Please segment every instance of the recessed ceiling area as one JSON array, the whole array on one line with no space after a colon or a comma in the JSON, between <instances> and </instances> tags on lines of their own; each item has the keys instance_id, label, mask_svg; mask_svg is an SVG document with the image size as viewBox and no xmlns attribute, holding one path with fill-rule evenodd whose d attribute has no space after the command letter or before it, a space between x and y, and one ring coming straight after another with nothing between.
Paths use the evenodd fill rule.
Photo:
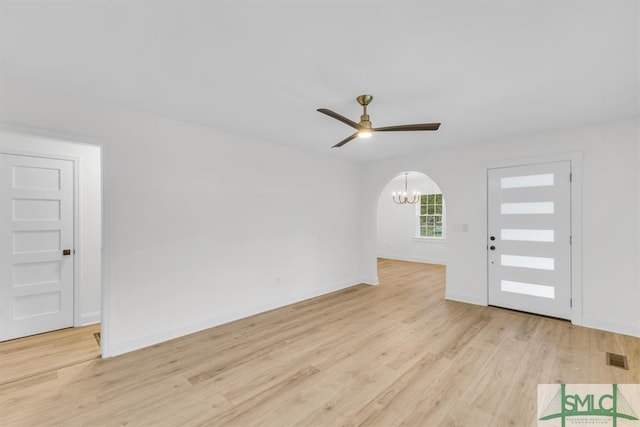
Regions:
<instances>
[{"instance_id":1,"label":"recessed ceiling area","mask_svg":"<svg viewBox=\"0 0 640 427\"><path fill-rule=\"evenodd\" d=\"M219 2L185 1L154 2L2 1L0 13L0 92L11 85L27 85L209 127L271 143L287 145L360 162L364 162L459 146L515 138L525 135L610 122L639 115L639 5L633 1L607 2L409 2L405 3L325 2ZM348 135L345 125L315 111L326 107L357 122L362 110L354 99L365 92L376 97L369 110L373 126L441 122L438 132L405 132L378 134L332 150L331 146Z\"/></svg>"}]
</instances>

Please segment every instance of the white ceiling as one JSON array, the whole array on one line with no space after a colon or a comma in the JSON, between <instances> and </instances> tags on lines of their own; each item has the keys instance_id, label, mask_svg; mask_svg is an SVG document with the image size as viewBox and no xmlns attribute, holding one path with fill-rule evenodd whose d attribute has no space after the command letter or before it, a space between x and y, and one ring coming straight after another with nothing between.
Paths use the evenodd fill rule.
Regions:
<instances>
[{"instance_id":1,"label":"white ceiling","mask_svg":"<svg viewBox=\"0 0 640 427\"><path fill-rule=\"evenodd\" d=\"M553 130L614 121L639 115L639 6L637 1L593 1L589 2L529 1L355 2L276 1L244 2L234 1L0 1L0 88L13 82L41 86L83 97L236 133L266 141L301 147L353 160L367 161ZM355 140L339 150L329 147L353 132L349 127L315 111L324 106L357 121L361 110L354 98L363 92L375 96L369 110L374 126L422 122L443 122L439 131L378 134L368 140Z\"/></svg>"}]
</instances>

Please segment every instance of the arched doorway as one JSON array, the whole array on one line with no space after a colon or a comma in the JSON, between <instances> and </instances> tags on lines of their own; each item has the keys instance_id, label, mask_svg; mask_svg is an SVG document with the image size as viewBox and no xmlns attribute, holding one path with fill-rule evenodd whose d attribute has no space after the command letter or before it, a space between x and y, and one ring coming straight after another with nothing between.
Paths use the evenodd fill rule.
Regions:
<instances>
[{"instance_id":1,"label":"arched doorway","mask_svg":"<svg viewBox=\"0 0 640 427\"><path fill-rule=\"evenodd\" d=\"M447 254L446 237L446 204L444 195L436 182L426 174L414 171L403 171L390 180L382 190L378 198L376 216L376 229L377 233L376 246L377 258L404 261L408 261L440 265L446 265ZM405 182L408 201L400 200L400 194L405 193Z\"/></svg>"}]
</instances>

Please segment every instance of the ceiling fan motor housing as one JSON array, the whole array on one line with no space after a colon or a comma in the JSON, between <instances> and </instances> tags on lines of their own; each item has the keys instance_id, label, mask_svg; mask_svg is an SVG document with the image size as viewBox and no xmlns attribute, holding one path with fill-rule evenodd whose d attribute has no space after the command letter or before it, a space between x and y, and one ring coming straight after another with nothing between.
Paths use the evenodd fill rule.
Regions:
<instances>
[{"instance_id":1,"label":"ceiling fan motor housing","mask_svg":"<svg viewBox=\"0 0 640 427\"><path fill-rule=\"evenodd\" d=\"M368 114L362 114L360 120L359 125L364 128L369 129L373 128L372 127L372 124L370 120L370 118Z\"/></svg>"}]
</instances>

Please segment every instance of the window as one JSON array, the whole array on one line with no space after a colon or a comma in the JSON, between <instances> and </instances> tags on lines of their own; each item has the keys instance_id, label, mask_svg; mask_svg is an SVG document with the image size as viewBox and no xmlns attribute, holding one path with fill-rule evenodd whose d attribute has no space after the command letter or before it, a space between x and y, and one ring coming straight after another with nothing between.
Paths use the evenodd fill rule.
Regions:
<instances>
[{"instance_id":1,"label":"window","mask_svg":"<svg viewBox=\"0 0 640 427\"><path fill-rule=\"evenodd\" d=\"M445 210L444 203L442 194L427 194L425 195L421 195L418 213L418 237L435 238L444 238Z\"/></svg>"}]
</instances>

